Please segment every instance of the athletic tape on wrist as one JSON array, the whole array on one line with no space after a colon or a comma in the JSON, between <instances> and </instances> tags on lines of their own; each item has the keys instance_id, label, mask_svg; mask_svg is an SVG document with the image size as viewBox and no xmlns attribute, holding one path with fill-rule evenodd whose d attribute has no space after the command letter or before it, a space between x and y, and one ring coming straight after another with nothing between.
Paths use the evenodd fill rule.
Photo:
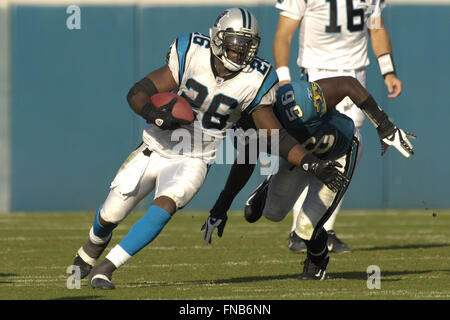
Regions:
<instances>
[{"instance_id":1,"label":"athletic tape on wrist","mask_svg":"<svg viewBox=\"0 0 450 320\"><path fill-rule=\"evenodd\" d=\"M377 58L381 73L383 77L389 74L395 74L395 67L393 62L392 55L389 53L387 53L382 55Z\"/></svg>"},{"instance_id":2,"label":"athletic tape on wrist","mask_svg":"<svg viewBox=\"0 0 450 320\"><path fill-rule=\"evenodd\" d=\"M288 67L287 66L284 66L277 68L276 71L278 78L280 82L283 81L290 81L291 79L290 75L290 71Z\"/></svg>"}]
</instances>

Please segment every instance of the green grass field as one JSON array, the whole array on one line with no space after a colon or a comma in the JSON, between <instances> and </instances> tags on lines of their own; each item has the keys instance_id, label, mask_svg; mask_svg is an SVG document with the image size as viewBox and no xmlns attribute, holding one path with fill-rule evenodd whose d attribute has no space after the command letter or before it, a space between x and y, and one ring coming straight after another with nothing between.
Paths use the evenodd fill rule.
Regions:
<instances>
[{"instance_id":1,"label":"green grass field","mask_svg":"<svg viewBox=\"0 0 450 320\"><path fill-rule=\"evenodd\" d=\"M86 240L94 213L17 213L0 215L0 300L81 299L94 299L235 300L371 299L433 300L450 298L450 210L374 211L343 211L335 224L338 235L353 248L353 253L331 254L327 281L297 281L305 255L292 253L287 249L287 238L291 222L291 214L279 224L263 219L253 224L246 223L241 213L232 211L222 239L214 235L212 246L205 244L200 229L208 213L179 212L169 223L156 240L136 255L123 267L114 273L113 281L117 290L109 291L94 290L87 287L87 280L81 280L81 289L68 289L66 285L69 275L66 270L73 260L75 252ZM114 232L114 236L107 251L119 242L142 213L132 213ZM378 266L381 271L381 289L367 289L367 268L370 264Z\"/></svg>"}]
</instances>

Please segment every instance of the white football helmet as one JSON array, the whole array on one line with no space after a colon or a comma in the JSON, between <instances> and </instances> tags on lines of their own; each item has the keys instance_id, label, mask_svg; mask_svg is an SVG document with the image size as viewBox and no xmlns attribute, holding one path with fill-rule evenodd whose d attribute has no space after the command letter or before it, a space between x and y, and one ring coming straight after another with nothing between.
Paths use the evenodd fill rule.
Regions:
<instances>
[{"instance_id":1,"label":"white football helmet","mask_svg":"<svg viewBox=\"0 0 450 320\"><path fill-rule=\"evenodd\" d=\"M223 62L225 67L231 71L239 71L251 63L258 51L260 43L259 30L258 22L253 14L249 10L241 8L231 8L223 11L217 18L213 26L210 30L211 46L213 54ZM228 55L229 50L234 51L238 55L232 59Z\"/></svg>"}]
</instances>

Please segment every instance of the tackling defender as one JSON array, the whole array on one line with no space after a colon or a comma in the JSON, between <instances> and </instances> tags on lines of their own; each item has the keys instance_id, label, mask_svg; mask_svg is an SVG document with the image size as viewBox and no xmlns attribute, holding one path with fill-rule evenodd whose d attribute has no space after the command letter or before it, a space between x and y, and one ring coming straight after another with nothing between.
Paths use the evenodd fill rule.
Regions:
<instances>
[{"instance_id":1,"label":"tackling defender","mask_svg":"<svg viewBox=\"0 0 450 320\"><path fill-rule=\"evenodd\" d=\"M176 211L184 207L194 196L203 184L209 164L213 161L226 129L231 127L243 113L250 114L257 127L267 129L269 136L272 129L280 129L280 155L296 166L305 166L317 169L312 172L326 184L338 189L345 187L347 180L335 167L333 162L321 160L310 154L281 127L271 108L275 101L278 81L275 71L269 63L256 56L260 43L257 19L247 9L231 8L220 13L210 31L210 37L197 33L187 34L176 39L170 47L165 65L149 74L133 86L128 94L127 99L133 111L144 118L148 124L144 130L142 145L132 152L117 173L108 196L97 212L87 241L78 251L73 264L81 268L81 279L89 275L89 286L93 288L108 289L116 288L111 280L113 272L127 262L130 258L155 239ZM152 189L156 189L155 197L146 214L134 224L123 240L110 251L102 262L94 266L110 240L114 229ZM175 91L190 103L196 116L194 123L188 124L172 116L171 109L175 100L160 108L151 104L150 97L156 93ZM180 154L179 141L174 141L174 130L181 127L194 137L199 134L203 138L200 147L193 142L189 150L182 149Z\"/></svg>"},{"instance_id":2,"label":"tackling defender","mask_svg":"<svg viewBox=\"0 0 450 320\"><path fill-rule=\"evenodd\" d=\"M413 148L407 137L416 137L396 127L367 91L355 78L347 76L322 79L315 82L300 81L287 84L279 88L274 111L283 127L306 148L313 154L323 160L333 161L350 182L360 157L361 146L359 130L355 126L352 120L335 109L339 102L347 96L364 112L376 129L382 145L382 156L389 146L394 146L403 156L408 157L413 154ZM297 168L280 158L280 169L261 183L246 201L245 217L248 222L255 222L263 215L271 221L281 221L289 212L299 196L308 185L307 195L297 219L295 233L307 244L307 254L303 271L299 278L303 280L308 279L321 280L325 278L329 258L327 242L328 236L323 226L345 194L347 187L337 190L325 185L310 173L315 168ZM256 164L238 164L234 163L226 185L204 225L204 238L207 243L211 242L213 230L217 227L219 236L223 234L227 218L226 214L234 198L247 181Z\"/></svg>"},{"instance_id":3,"label":"tackling defender","mask_svg":"<svg viewBox=\"0 0 450 320\"><path fill-rule=\"evenodd\" d=\"M366 73L365 68L369 65L368 50L368 40L370 36L373 52L379 63L380 69L389 93L388 97L393 98L397 97L402 91L402 82L397 78L392 56L392 49L389 35L385 27L381 13L384 0L361 0L357 1L347 0L278 0L276 6L280 14L273 45L274 58L280 83L280 86L290 82L289 62L291 41L295 32L299 28L299 44L297 61L302 77L309 81L336 76L354 76L365 88L366 84ZM341 205L339 204L325 226L329 236L329 245L335 253L352 251L349 247L337 237L334 231L334 224ZM349 98L346 98L335 108L352 119L358 129L362 128L365 118L364 114ZM296 236L295 232L291 232L288 245L291 251L297 252L306 250L305 243ZM306 193L304 192L293 208L293 223L291 231L295 230L295 222Z\"/></svg>"}]
</instances>

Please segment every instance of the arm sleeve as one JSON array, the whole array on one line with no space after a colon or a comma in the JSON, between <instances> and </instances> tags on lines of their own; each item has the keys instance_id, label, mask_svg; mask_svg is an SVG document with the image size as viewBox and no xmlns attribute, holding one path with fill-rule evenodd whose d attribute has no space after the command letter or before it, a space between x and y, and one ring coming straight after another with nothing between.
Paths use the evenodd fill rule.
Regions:
<instances>
[{"instance_id":1,"label":"arm sleeve","mask_svg":"<svg viewBox=\"0 0 450 320\"><path fill-rule=\"evenodd\" d=\"M210 211L212 217L219 218L225 216L237 194L239 193L246 184L250 178L255 168L256 164L247 163L243 164L238 164L236 160L231 169L224 188L216 201L213 207Z\"/></svg>"}]
</instances>

